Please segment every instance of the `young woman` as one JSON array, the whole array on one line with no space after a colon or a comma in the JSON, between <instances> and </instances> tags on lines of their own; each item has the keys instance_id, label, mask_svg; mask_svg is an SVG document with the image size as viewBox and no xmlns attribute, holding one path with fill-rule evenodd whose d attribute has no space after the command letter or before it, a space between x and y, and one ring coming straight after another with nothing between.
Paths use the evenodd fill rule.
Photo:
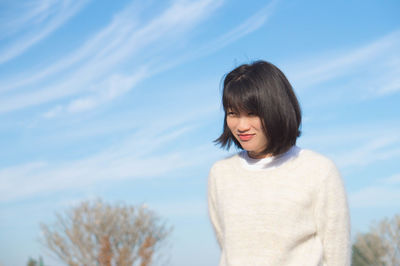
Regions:
<instances>
[{"instance_id":1,"label":"young woman","mask_svg":"<svg viewBox=\"0 0 400 266\"><path fill-rule=\"evenodd\" d=\"M292 88L285 76L276 66L264 61L258 61L251 64L240 65L225 76L222 101L225 114L223 132L216 142L227 149L233 144L242 151L232 157L216 162L210 170L208 190L209 213L221 251L220 266L321 266L343 266L350 265L350 230L349 215L345 191L339 172L332 161L315 152L297 147L296 140L300 133L301 113L298 101Z\"/></svg>"}]
</instances>

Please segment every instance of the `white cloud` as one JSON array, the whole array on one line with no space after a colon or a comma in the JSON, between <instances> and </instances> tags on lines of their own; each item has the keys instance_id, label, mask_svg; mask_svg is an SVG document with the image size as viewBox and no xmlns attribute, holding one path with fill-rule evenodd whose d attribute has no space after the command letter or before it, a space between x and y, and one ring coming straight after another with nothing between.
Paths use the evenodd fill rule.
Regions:
<instances>
[{"instance_id":1,"label":"white cloud","mask_svg":"<svg viewBox=\"0 0 400 266\"><path fill-rule=\"evenodd\" d=\"M88 97L86 98L80 98L73 101L69 104L68 109L69 112L76 112L85 111L91 109L97 105L96 100L93 98Z\"/></svg>"},{"instance_id":2,"label":"white cloud","mask_svg":"<svg viewBox=\"0 0 400 266\"><path fill-rule=\"evenodd\" d=\"M285 71L298 89L302 90L309 89L316 85L320 88L323 83L334 80L339 81L345 77L345 85L336 85L335 89L346 90L348 96L349 87L363 98L373 97L398 92L400 89L399 85L400 67L400 31L395 31L389 34L362 46L351 49L344 52L325 52L325 55L315 57L311 59L299 60L295 63L289 64L285 67ZM350 87L348 83L352 83Z\"/></svg>"},{"instance_id":3,"label":"white cloud","mask_svg":"<svg viewBox=\"0 0 400 266\"><path fill-rule=\"evenodd\" d=\"M364 166L377 161L382 161L397 157L400 157L400 137L382 137L377 139L371 139L365 143L352 149L347 147L345 152L343 152L336 156L336 161L341 167L358 166Z\"/></svg>"},{"instance_id":4,"label":"white cloud","mask_svg":"<svg viewBox=\"0 0 400 266\"><path fill-rule=\"evenodd\" d=\"M35 173L40 170L47 166L47 163L42 161L43 162L35 162L29 163L15 167L11 167L3 169L0 170L0 188L5 191L6 191L13 188L13 184L16 182L12 180L16 180L22 176Z\"/></svg>"},{"instance_id":5,"label":"white cloud","mask_svg":"<svg viewBox=\"0 0 400 266\"><path fill-rule=\"evenodd\" d=\"M184 201L177 201L161 202L163 203L157 202L149 202L150 207L158 212L161 216L168 217L181 217L196 216L207 217L207 205L206 200L186 200Z\"/></svg>"},{"instance_id":6,"label":"white cloud","mask_svg":"<svg viewBox=\"0 0 400 266\"><path fill-rule=\"evenodd\" d=\"M62 112L64 108L61 106L59 105L55 107L48 111L43 114L43 117L46 118L53 118L57 116Z\"/></svg>"},{"instance_id":7,"label":"white cloud","mask_svg":"<svg viewBox=\"0 0 400 266\"><path fill-rule=\"evenodd\" d=\"M60 104L46 112L43 116L49 118L55 117L65 112L79 112L92 109L125 93L141 80L198 56L213 52L251 32L257 29L265 22L272 12L275 2L270 3L237 27L217 39L206 44L198 49L193 49L190 54L167 59L169 50L173 44L184 38L185 34L221 6L222 1L201 0L193 2L177 1L159 14L148 20L138 21L140 9L134 2L114 17L113 21L105 28L86 41L79 49L40 71L31 73L24 73L22 77L12 77L0 86L5 94L0 104L0 113L7 112L66 98L76 97L66 104ZM146 63L140 63L147 57Z\"/></svg>"},{"instance_id":8,"label":"white cloud","mask_svg":"<svg viewBox=\"0 0 400 266\"><path fill-rule=\"evenodd\" d=\"M139 8L132 10L134 6L128 6L120 16L115 16L113 20L103 29L89 38L80 48L61 58L53 64L48 65L36 72L24 72L10 80L6 81L1 84L1 91L15 90L33 83L41 81L58 73L63 72L69 69L77 67L79 63L83 64L87 60L96 55L104 52L102 51L111 51L117 48L116 46L121 42L121 38L123 38L137 27L135 20L125 20L125 18L122 14L130 12L130 15L134 18L137 14Z\"/></svg>"},{"instance_id":9,"label":"white cloud","mask_svg":"<svg viewBox=\"0 0 400 266\"><path fill-rule=\"evenodd\" d=\"M96 91L93 95L85 97L81 97L70 102L67 107L67 111L73 113L89 110L94 108L105 102L110 101L119 96L127 92L139 82L148 76L148 70L143 66L142 68L132 75L130 76L124 76L116 74L104 80L97 86Z\"/></svg>"},{"instance_id":10,"label":"white cloud","mask_svg":"<svg viewBox=\"0 0 400 266\"><path fill-rule=\"evenodd\" d=\"M378 78L375 85L372 89L374 92L375 90L378 95L382 95L391 94L400 91L400 57L395 55L390 58L387 59L385 63L386 69L383 66L380 72L381 74L379 80Z\"/></svg>"},{"instance_id":11,"label":"white cloud","mask_svg":"<svg viewBox=\"0 0 400 266\"><path fill-rule=\"evenodd\" d=\"M361 208L384 207L399 207L400 197L400 187L386 186L379 185L377 186L371 186L363 188L355 192L349 194L349 203L352 208Z\"/></svg>"},{"instance_id":12,"label":"white cloud","mask_svg":"<svg viewBox=\"0 0 400 266\"><path fill-rule=\"evenodd\" d=\"M18 56L40 41L45 38L83 8L88 1L70 1L72 0L56 1L43 0L30 3L23 8L23 10L17 10L18 14L14 14L14 17L8 16L12 19L2 27L5 36L10 35L13 37L18 32L21 37L15 37L7 46L0 48L0 64L4 63Z\"/></svg>"},{"instance_id":13,"label":"white cloud","mask_svg":"<svg viewBox=\"0 0 400 266\"><path fill-rule=\"evenodd\" d=\"M185 54L180 54L174 58L170 59L162 64L155 65L157 66L152 67L152 73L155 74L164 71L169 68L173 67L187 61L203 56L205 56L221 49L246 35L251 33L259 29L268 19L271 15L274 10L277 1L272 1L253 14L243 22L237 26L213 40L211 40L205 43Z\"/></svg>"},{"instance_id":14,"label":"white cloud","mask_svg":"<svg viewBox=\"0 0 400 266\"><path fill-rule=\"evenodd\" d=\"M11 166L0 170L0 202L4 202L32 197L40 194L51 193L71 189L84 189L89 186L93 186L107 180L120 180L136 178L156 177L174 170L198 164L201 160L197 157L204 155L204 147L192 147L187 150L175 150L163 151L165 145L174 141L194 128L194 126L188 125L175 126L162 130L159 125L151 124L118 144L108 147L97 153L78 160L57 162L51 160Z\"/></svg>"},{"instance_id":15,"label":"white cloud","mask_svg":"<svg viewBox=\"0 0 400 266\"><path fill-rule=\"evenodd\" d=\"M395 174L383 180L384 183L390 185L400 184L400 173L396 174Z\"/></svg>"},{"instance_id":16,"label":"white cloud","mask_svg":"<svg viewBox=\"0 0 400 266\"><path fill-rule=\"evenodd\" d=\"M261 27L268 20L275 8L277 1L272 1L266 5L259 10L239 25L215 40L207 44L199 49L198 53L202 55L207 54L220 49L233 42L248 34L253 32Z\"/></svg>"},{"instance_id":17,"label":"white cloud","mask_svg":"<svg viewBox=\"0 0 400 266\"><path fill-rule=\"evenodd\" d=\"M398 125L391 120L386 122L378 122L362 124L358 124L354 123L349 126L337 126L339 125L326 126L320 129L316 129L310 133L306 132L299 140L299 144L305 147L309 147L326 152L329 156L333 158L340 168L355 167L365 166L370 164L394 159L400 157L400 137L398 133L400 129Z\"/></svg>"},{"instance_id":18,"label":"white cloud","mask_svg":"<svg viewBox=\"0 0 400 266\"><path fill-rule=\"evenodd\" d=\"M202 0L194 2L176 1L169 7L161 13L147 21L138 21L133 14L125 10L118 14L108 27L91 39L71 57L67 56L53 66L34 74L24 82L3 84L7 91L14 87L14 93L10 92L4 96L0 102L0 112L6 112L49 102L76 95L89 93L97 95L111 90L107 88L96 88L95 84L105 84L110 77L124 77L122 82L129 80L133 83L137 82L137 76L143 72L141 65L162 65L164 61L156 62L151 59L157 54L162 54L173 44L184 38L185 34L221 5L221 1ZM70 105L69 110L81 110L91 106L96 106L99 99L93 100L99 96L92 97L83 96L83 99L79 99ZM63 78L52 81L52 85L44 85L53 79L47 75L58 73L62 70L65 74ZM100 103L113 98L100 96ZM146 64L134 58L143 56ZM16 86L22 86L21 93L15 90ZM34 84L42 79L47 82ZM128 69L129 75L123 74ZM147 76L153 74L148 71ZM125 71L121 70L125 67Z\"/></svg>"},{"instance_id":19,"label":"white cloud","mask_svg":"<svg viewBox=\"0 0 400 266\"><path fill-rule=\"evenodd\" d=\"M142 177L156 175L174 169L178 155L174 156L152 156L151 159L145 160L132 155L124 157L116 156L109 158L106 156L95 155L88 158L72 162L68 162L58 165L50 163L48 167L41 167L36 169L36 172L29 171L22 175L18 175L17 169L22 168L29 168L24 165L19 165L5 170L10 173L15 179L10 178L11 175L1 175L2 182L8 186L2 186L0 200L5 201L33 196L39 194L59 191L74 188L82 188L93 185L100 181L110 179L118 179Z\"/></svg>"}]
</instances>

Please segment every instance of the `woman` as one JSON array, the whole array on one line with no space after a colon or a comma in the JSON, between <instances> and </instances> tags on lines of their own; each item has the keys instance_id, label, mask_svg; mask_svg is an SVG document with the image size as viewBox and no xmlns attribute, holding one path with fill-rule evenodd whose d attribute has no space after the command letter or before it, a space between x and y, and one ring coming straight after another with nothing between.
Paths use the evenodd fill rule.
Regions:
<instances>
[{"instance_id":1,"label":"woman","mask_svg":"<svg viewBox=\"0 0 400 266\"><path fill-rule=\"evenodd\" d=\"M297 99L290 84L283 73L276 66L264 61L258 61L251 64L240 65L225 76L222 101L225 114L223 132L216 142L228 149L233 144L242 151L232 157L216 162L210 170L208 190L209 213L221 250L220 266L256 266L260 265L283 266L341 266L350 265L350 232L349 215L345 191L339 172L333 162L320 154L296 146L296 139L300 135L301 113Z\"/></svg>"}]
</instances>

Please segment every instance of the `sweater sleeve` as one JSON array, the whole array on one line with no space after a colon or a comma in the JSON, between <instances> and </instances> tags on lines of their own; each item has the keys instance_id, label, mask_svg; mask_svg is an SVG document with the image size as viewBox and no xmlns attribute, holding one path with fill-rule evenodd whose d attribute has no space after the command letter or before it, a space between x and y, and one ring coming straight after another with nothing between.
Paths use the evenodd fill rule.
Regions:
<instances>
[{"instance_id":1,"label":"sweater sleeve","mask_svg":"<svg viewBox=\"0 0 400 266\"><path fill-rule=\"evenodd\" d=\"M216 182L215 177L213 173L213 169L211 169L208 180L208 206L210 219L216 234L217 240L220 247L222 250L222 237L221 224L219 218L217 204L217 197Z\"/></svg>"},{"instance_id":2,"label":"sweater sleeve","mask_svg":"<svg viewBox=\"0 0 400 266\"><path fill-rule=\"evenodd\" d=\"M335 165L332 162L326 176L320 184L315 208L315 212L318 238L320 238L323 246L323 257L324 265L331 266L349 266L350 264L351 251L350 236L350 222L349 213L345 189L340 175Z\"/></svg>"}]
</instances>

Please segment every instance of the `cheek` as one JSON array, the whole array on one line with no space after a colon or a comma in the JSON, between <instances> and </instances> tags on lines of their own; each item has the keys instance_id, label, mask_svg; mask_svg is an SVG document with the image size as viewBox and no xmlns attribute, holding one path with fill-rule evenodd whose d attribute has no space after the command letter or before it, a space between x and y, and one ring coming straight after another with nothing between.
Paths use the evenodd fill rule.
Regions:
<instances>
[{"instance_id":1,"label":"cheek","mask_svg":"<svg viewBox=\"0 0 400 266\"><path fill-rule=\"evenodd\" d=\"M262 126L261 119L258 117L254 119L253 123L258 129L262 129Z\"/></svg>"},{"instance_id":2,"label":"cheek","mask_svg":"<svg viewBox=\"0 0 400 266\"><path fill-rule=\"evenodd\" d=\"M253 122L254 127L258 129L259 130L263 131L263 128L261 120L258 116L257 118L254 119Z\"/></svg>"},{"instance_id":3,"label":"cheek","mask_svg":"<svg viewBox=\"0 0 400 266\"><path fill-rule=\"evenodd\" d=\"M229 128L231 132L234 132L235 127L234 124L235 124L233 119L231 118L227 118L226 120L228 128Z\"/></svg>"}]
</instances>

